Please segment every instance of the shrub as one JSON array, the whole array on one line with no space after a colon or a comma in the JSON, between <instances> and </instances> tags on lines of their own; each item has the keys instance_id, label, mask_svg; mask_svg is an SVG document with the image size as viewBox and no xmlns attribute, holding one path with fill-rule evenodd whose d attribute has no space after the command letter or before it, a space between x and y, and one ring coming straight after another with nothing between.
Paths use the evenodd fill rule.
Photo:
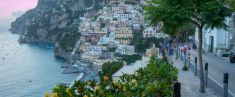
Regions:
<instances>
[{"instance_id":1,"label":"shrub","mask_svg":"<svg viewBox=\"0 0 235 97\"><path fill-rule=\"evenodd\" d=\"M123 63L119 61L115 61L111 62L108 62L103 64L102 66L102 70L101 75L103 75L99 78L102 78L102 76L109 76L110 77L121 68L123 67Z\"/></svg>"},{"instance_id":2,"label":"shrub","mask_svg":"<svg viewBox=\"0 0 235 97\"><path fill-rule=\"evenodd\" d=\"M117 55L122 58L121 59L121 60L127 62L127 64L130 64L136 62L137 60L141 60L142 56L138 54L133 54L135 55Z\"/></svg>"},{"instance_id":3,"label":"shrub","mask_svg":"<svg viewBox=\"0 0 235 97\"><path fill-rule=\"evenodd\" d=\"M106 75L103 80L98 83L96 82L98 81L90 81L86 82L82 81L75 81L75 83L71 88L67 86L61 85L57 86L53 88L53 94L55 94L59 96L60 97L172 97L173 95L173 82L177 80L178 72L176 68L171 64L168 64L162 61L163 60L158 60L154 58L152 58L149 64L144 68L142 68L136 71L135 74L124 74L119 78L122 79L118 81L114 81L110 80Z\"/></svg>"},{"instance_id":4,"label":"shrub","mask_svg":"<svg viewBox=\"0 0 235 97\"><path fill-rule=\"evenodd\" d=\"M184 71L188 71L188 68L186 64L185 63L182 69Z\"/></svg>"}]
</instances>

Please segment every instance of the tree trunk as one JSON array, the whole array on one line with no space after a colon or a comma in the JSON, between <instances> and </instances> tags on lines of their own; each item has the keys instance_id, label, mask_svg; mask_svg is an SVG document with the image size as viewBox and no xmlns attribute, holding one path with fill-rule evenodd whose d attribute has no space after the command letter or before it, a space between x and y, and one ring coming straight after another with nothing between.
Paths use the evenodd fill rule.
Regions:
<instances>
[{"instance_id":1,"label":"tree trunk","mask_svg":"<svg viewBox=\"0 0 235 97\"><path fill-rule=\"evenodd\" d=\"M163 53L162 57L163 55L163 59L167 64L168 62L168 60L166 51L163 47L163 50L162 55Z\"/></svg>"},{"instance_id":2,"label":"tree trunk","mask_svg":"<svg viewBox=\"0 0 235 97\"><path fill-rule=\"evenodd\" d=\"M178 57L179 51L178 53L179 49L178 51L179 40L178 42L179 39L177 35L176 38L176 48L175 49L176 53L175 56L176 54L176 59L178 59Z\"/></svg>"},{"instance_id":3,"label":"tree trunk","mask_svg":"<svg viewBox=\"0 0 235 97\"><path fill-rule=\"evenodd\" d=\"M165 50L163 46L163 43L160 43L160 51L162 54L162 58L164 62L168 63L167 55L166 54Z\"/></svg>"},{"instance_id":4,"label":"tree trunk","mask_svg":"<svg viewBox=\"0 0 235 97\"><path fill-rule=\"evenodd\" d=\"M203 64L202 60L203 62L202 57L202 40L203 42L202 33L203 27L198 27L198 40L199 38L198 52L199 63L200 71L200 92L205 93L204 77L204 74Z\"/></svg>"}]
</instances>

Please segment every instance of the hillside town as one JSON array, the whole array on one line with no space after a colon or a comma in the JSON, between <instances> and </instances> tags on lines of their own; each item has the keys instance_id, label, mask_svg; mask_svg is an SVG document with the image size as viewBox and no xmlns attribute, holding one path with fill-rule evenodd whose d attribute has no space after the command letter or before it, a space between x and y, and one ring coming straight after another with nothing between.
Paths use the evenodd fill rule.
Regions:
<instances>
[{"instance_id":1,"label":"hillside town","mask_svg":"<svg viewBox=\"0 0 235 97\"><path fill-rule=\"evenodd\" d=\"M0 91L1 97L40 97L44 94L44 97L235 97L235 4L235 0L30 0L19 0L23 2L17 2L13 0L4 0L0 5L0 9L4 9L3 14L0 15L0 30L0 80ZM22 6L22 8L17 7Z\"/></svg>"},{"instance_id":2,"label":"hillside town","mask_svg":"<svg viewBox=\"0 0 235 97\"><path fill-rule=\"evenodd\" d=\"M80 39L77 43L75 48L73 52L80 52L78 59L73 60L72 65L78 68L82 67L75 65L81 63L81 61L88 62L94 67L96 72L102 72L102 65L106 63L116 61L120 61L124 62L124 66L111 76L113 80L119 80L123 73L128 74L134 74L135 71L146 66L152 55L157 55L158 58L162 58L163 54L159 46L156 47L154 43L150 43L151 47L144 49L144 52L140 53L133 44L133 41L136 33L144 39L153 38L161 40L163 47L167 46L168 50L172 50L173 51L168 51L168 55L171 61L175 62L175 66L179 68L184 68L177 64L187 64L186 62L191 55L192 59L195 58L195 50L189 50L193 48L198 47L198 38L193 38L198 36L197 30L194 35L190 35L186 33L188 39L185 39L189 42L176 45L177 42L173 39L170 39L169 35L162 32L162 24L158 24L155 26L150 26L148 22L145 19L143 13L143 7L144 1L135 2L135 5L131 4L134 2L123 0L111 0L107 6L105 6L96 13L92 12L86 12L83 17L80 17L79 31L83 34ZM228 60L223 56L228 56L229 53L232 52L234 47L233 43L234 37L232 33L234 33L232 24L233 18L228 18L226 23L230 26L229 30L213 29L204 30L203 43L203 52L207 52L212 53L219 57L223 60L224 59ZM137 55L141 57L141 58L135 60L131 63L127 62L121 58L122 55L132 57L132 55ZM179 62L172 57L174 51L176 53L177 50L179 50L179 54L184 61L183 63ZM190 87L197 88L194 86L190 86L190 84L195 85L199 83L191 82L187 80L188 84L185 88ZM210 95L215 95L212 90L208 90ZM92 77L84 78L87 80L92 79L95 75ZM173 41L175 43L169 43L169 41ZM190 33L195 33L193 32L187 32ZM177 59L177 57L179 56L175 55ZM204 95L203 97L208 97ZM219 33L222 31L223 33ZM167 45L171 45L170 47ZM200 94L196 94L197 96ZM182 75L185 76L185 74Z\"/></svg>"},{"instance_id":3,"label":"hillside town","mask_svg":"<svg viewBox=\"0 0 235 97\"><path fill-rule=\"evenodd\" d=\"M151 57L152 51L146 50L145 54L141 55L137 53L133 44L134 33L141 33L141 37L146 38L151 38L162 39L167 38L168 35L161 32L160 29L161 25L153 27L148 25L148 23L144 20L143 11L143 7L140 2L134 5L124 0L111 0L109 5L104 7L96 13L90 12L84 13L84 17L80 17L79 31L82 33L80 40L77 41L76 46L73 51L72 54L76 52L80 52L78 60L72 59L74 61L73 64L79 63L81 61L89 62L90 63L99 70L100 70L103 64L107 62L110 62L121 59L118 55L126 55L128 56L135 55ZM159 52L157 48L155 52ZM74 65L72 66L79 67Z\"/></svg>"}]
</instances>

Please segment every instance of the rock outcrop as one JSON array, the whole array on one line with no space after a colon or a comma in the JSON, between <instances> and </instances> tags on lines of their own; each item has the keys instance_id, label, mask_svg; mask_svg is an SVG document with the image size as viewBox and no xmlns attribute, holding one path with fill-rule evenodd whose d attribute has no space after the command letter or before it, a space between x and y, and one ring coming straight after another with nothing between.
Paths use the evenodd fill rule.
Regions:
<instances>
[{"instance_id":1,"label":"rock outcrop","mask_svg":"<svg viewBox=\"0 0 235 97\"><path fill-rule=\"evenodd\" d=\"M13 22L12 21L10 32L20 34L19 41L21 43L47 43L54 44L55 48L55 56L57 57L61 57L67 60L70 56L70 54L75 46L76 43L80 37L81 36L78 29L79 23L79 17L84 15L85 12L88 7L93 7L93 9L97 8L102 6L103 2L102 0L39 0L37 5L35 8L28 11L20 17L18 18Z\"/></svg>"}]
</instances>

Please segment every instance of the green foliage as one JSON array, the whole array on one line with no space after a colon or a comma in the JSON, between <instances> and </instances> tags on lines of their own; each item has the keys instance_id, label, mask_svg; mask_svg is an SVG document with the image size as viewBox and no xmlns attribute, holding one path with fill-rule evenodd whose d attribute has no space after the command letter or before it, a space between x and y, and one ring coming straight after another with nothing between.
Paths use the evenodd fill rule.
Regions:
<instances>
[{"instance_id":1,"label":"green foliage","mask_svg":"<svg viewBox=\"0 0 235 97\"><path fill-rule=\"evenodd\" d=\"M132 44L135 48L135 51L139 53L144 53L146 50L147 49L152 47L152 44L155 44L156 47L159 47L160 40L161 41L164 39L158 39L154 37L147 38L143 38L143 28L140 29L142 30L134 30L133 33L133 39L131 43L131 46Z\"/></svg>"},{"instance_id":2,"label":"green foliage","mask_svg":"<svg viewBox=\"0 0 235 97\"><path fill-rule=\"evenodd\" d=\"M123 67L123 63L119 61L114 61L112 62L108 62L103 64L102 67L102 73L101 71L102 74L100 75L105 76L109 76L110 77L121 68Z\"/></svg>"},{"instance_id":3,"label":"green foliage","mask_svg":"<svg viewBox=\"0 0 235 97\"><path fill-rule=\"evenodd\" d=\"M135 51L139 53L144 53L146 50L147 49L152 47L152 44L155 44L156 47L159 47L160 40L161 41L164 39L158 39L154 37L148 38L142 38L138 37L140 38L136 37L135 38L135 34L133 40L132 45L136 46L135 47Z\"/></svg>"},{"instance_id":4,"label":"green foliage","mask_svg":"<svg viewBox=\"0 0 235 97\"><path fill-rule=\"evenodd\" d=\"M111 49L110 47L108 51L111 52L116 52L114 51L118 48L116 47L111 47Z\"/></svg>"},{"instance_id":5,"label":"green foliage","mask_svg":"<svg viewBox=\"0 0 235 97\"><path fill-rule=\"evenodd\" d=\"M188 68L186 64L185 63L182 69L184 71L188 71Z\"/></svg>"},{"instance_id":6,"label":"green foliage","mask_svg":"<svg viewBox=\"0 0 235 97\"><path fill-rule=\"evenodd\" d=\"M69 52L70 51L72 51L75 46L77 41L78 41L79 38L80 40L81 33L78 32L79 20L78 18L76 21L75 19L72 25L71 23L71 25L64 28L57 29L57 28L52 31L57 32L63 32L59 34L58 37L59 39L57 40L61 40L59 42L61 48Z\"/></svg>"},{"instance_id":7,"label":"green foliage","mask_svg":"<svg viewBox=\"0 0 235 97\"><path fill-rule=\"evenodd\" d=\"M27 34L29 37L36 36L36 32L37 32L39 26L37 25L39 24L32 24L29 26L27 32L28 30Z\"/></svg>"},{"instance_id":8,"label":"green foliage","mask_svg":"<svg viewBox=\"0 0 235 97\"><path fill-rule=\"evenodd\" d=\"M108 77L104 76L103 80L99 83L95 81L91 81L85 82L78 80L80 81L75 81L75 84L70 88L67 86L62 85L54 87L53 92L53 96L58 95L55 97L172 97L173 95L173 87L174 81L176 81L177 80L178 72L176 68L171 64L167 64L161 60L156 60L153 56L149 64L144 68L142 68L136 71L135 74L124 74L121 76L119 81L113 81L108 78Z\"/></svg>"},{"instance_id":9,"label":"green foliage","mask_svg":"<svg viewBox=\"0 0 235 97\"><path fill-rule=\"evenodd\" d=\"M125 63L130 64L136 62L137 60L141 60L142 56L138 54L133 54L135 55L118 55L116 56L121 57L121 60L127 62Z\"/></svg>"},{"instance_id":10,"label":"green foliage","mask_svg":"<svg viewBox=\"0 0 235 97\"><path fill-rule=\"evenodd\" d=\"M230 5L229 6L233 11L235 11L235 0L222 0L220 1L225 2L226 5Z\"/></svg>"},{"instance_id":11,"label":"green foliage","mask_svg":"<svg viewBox=\"0 0 235 97\"><path fill-rule=\"evenodd\" d=\"M226 3L223 3L217 0L206 0L202 1L194 0L178 0L174 1L170 0L148 0L148 6L145 7L145 11L146 19L149 20L150 24L155 25L157 25L155 24L161 22L165 25L163 26L169 26L171 27L176 26L173 28L178 29L190 23L198 27L212 28L226 28L227 26L224 21L226 16L230 16L232 11L228 8L223 5Z\"/></svg>"},{"instance_id":12,"label":"green foliage","mask_svg":"<svg viewBox=\"0 0 235 97\"><path fill-rule=\"evenodd\" d=\"M66 50L67 51L72 51L76 44L76 43L78 40L80 36L80 34L76 32L69 32L71 33L66 33L62 38L60 41L60 44L61 48Z\"/></svg>"},{"instance_id":13,"label":"green foliage","mask_svg":"<svg viewBox=\"0 0 235 97\"><path fill-rule=\"evenodd\" d=\"M175 36L177 37L179 42L186 42L189 36L193 36L195 34L196 30L195 31L195 26L188 24L190 25L186 25L179 29L178 30Z\"/></svg>"}]
</instances>

